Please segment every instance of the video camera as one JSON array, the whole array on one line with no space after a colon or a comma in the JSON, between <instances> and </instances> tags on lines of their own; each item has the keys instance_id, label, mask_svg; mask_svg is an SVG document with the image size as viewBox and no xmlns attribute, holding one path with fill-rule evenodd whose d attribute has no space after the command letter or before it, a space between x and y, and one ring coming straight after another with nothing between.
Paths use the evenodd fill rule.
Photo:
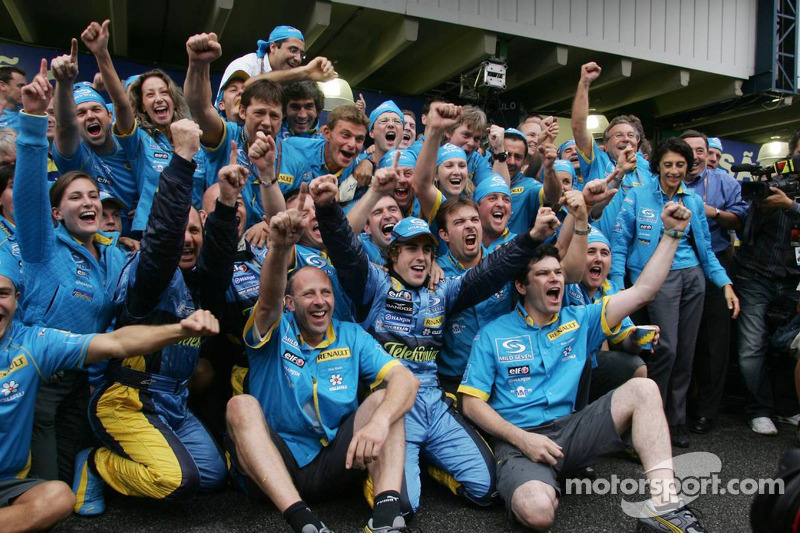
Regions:
<instances>
[{"instance_id":1,"label":"video camera","mask_svg":"<svg viewBox=\"0 0 800 533\"><path fill-rule=\"evenodd\" d=\"M800 157L796 156L790 159L781 160L769 166L763 166L756 164L736 164L731 166L731 172L750 172L751 181L741 181L741 190L742 198L749 201L763 199L771 195L770 186L781 190L790 198L794 199L800 196Z\"/></svg>"}]
</instances>

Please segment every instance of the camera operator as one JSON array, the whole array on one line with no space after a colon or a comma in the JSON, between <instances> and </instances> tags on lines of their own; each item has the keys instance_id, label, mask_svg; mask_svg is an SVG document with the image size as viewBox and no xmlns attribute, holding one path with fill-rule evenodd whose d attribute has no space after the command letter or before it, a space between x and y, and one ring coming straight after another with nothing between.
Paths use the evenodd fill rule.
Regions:
<instances>
[{"instance_id":1,"label":"camera operator","mask_svg":"<svg viewBox=\"0 0 800 533\"><path fill-rule=\"evenodd\" d=\"M768 336L765 312L771 308L785 308L789 314L796 306L800 293L797 289L800 278L800 243L792 241L792 230L800 226L800 204L777 187L769 187L771 194L764 198L755 197L743 225L742 243L735 256L734 266L735 274L734 282L737 288L741 302L741 313L738 320L739 332L739 365L748 390L753 396L746 409L752 431L764 435L776 435L777 429L772 421L773 409L772 387L768 374L766 359ZM800 155L800 129L792 137L790 144L794 156Z\"/></svg>"}]
</instances>

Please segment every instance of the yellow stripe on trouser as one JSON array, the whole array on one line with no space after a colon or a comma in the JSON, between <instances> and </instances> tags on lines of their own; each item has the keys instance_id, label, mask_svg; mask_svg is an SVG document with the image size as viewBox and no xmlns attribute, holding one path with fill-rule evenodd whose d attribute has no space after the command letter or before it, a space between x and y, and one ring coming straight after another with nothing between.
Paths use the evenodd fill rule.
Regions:
<instances>
[{"instance_id":1,"label":"yellow stripe on trouser","mask_svg":"<svg viewBox=\"0 0 800 533\"><path fill-rule=\"evenodd\" d=\"M232 395L236 396L240 395L244 393L244 381L249 369L248 367L242 367L237 365L233 365L231 376Z\"/></svg>"},{"instance_id":2,"label":"yellow stripe on trouser","mask_svg":"<svg viewBox=\"0 0 800 533\"><path fill-rule=\"evenodd\" d=\"M182 471L178 458L160 430L153 426L141 410L143 406L139 396L139 390L118 384L113 384L98 401L95 415L102 425L104 430L124 451L130 459L123 457L104 447L96 450L95 457L95 466L100 477L110 486L118 492L125 495L158 499L166 498L180 486L182 481Z\"/></svg>"}]
</instances>

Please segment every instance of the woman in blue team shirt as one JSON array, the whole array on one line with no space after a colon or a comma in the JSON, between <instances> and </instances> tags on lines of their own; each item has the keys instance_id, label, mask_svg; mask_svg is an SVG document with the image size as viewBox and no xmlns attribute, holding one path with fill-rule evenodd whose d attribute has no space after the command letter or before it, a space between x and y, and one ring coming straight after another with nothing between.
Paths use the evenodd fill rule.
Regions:
<instances>
[{"instance_id":1,"label":"woman in blue team shirt","mask_svg":"<svg viewBox=\"0 0 800 533\"><path fill-rule=\"evenodd\" d=\"M89 175L78 172L65 173L49 189L47 170L48 144L46 134L48 121L45 112L52 95L52 88L46 78L47 64L43 59L39 75L23 91L24 112L20 113L20 129L17 141L17 160L13 191L16 237L22 261L22 282L18 316L26 325L38 325L87 334L105 331L112 318L114 292L124 261L124 255L116 246L117 235L99 233L101 206L97 184ZM89 388L86 372L66 371L44 386L37 397L34 433L32 445L32 475L46 479L71 480L75 453L85 444L79 441L83 435L89 435L86 417ZM58 419L58 448L56 444L56 419Z\"/></svg>"},{"instance_id":2,"label":"woman in blue team shirt","mask_svg":"<svg viewBox=\"0 0 800 533\"><path fill-rule=\"evenodd\" d=\"M82 32L81 39L95 56L107 90L114 104L115 116L113 132L125 151L137 183L139 198L131 229L134 236L138 236L145 228L161 171L167 166L172 157L173 151L169 126L174 122L189 117L188 108L180 90L169 76L162 70L156 69L143 73L130 84L127 93L117 74L108 50L109 30L109 20L101 25L94 21ZM198 163L193 194L193 203L199 210L205 186L205 165L201 151L194 158Z\"/></svg>"},{"instance_id":3,"label":"woman in blue team shirt","mask_svg":"<svg viewBox=\"0 0 800 533\"><path fill-rule=\"evenodd\" d=\"M658 179L651 183L632 188L623 202L612 237L612 267L609 277L621 288L626 272L634 283L655 250L663 230L660 215L666 202L675 201L686 206L693 214L689 227L675 235L680 241L669 275L653 302L647 306L651 322L660 326L660 340L652 356L647 358L648 376L659 384L674 445L684 447L690 445L686 428L686 397L690 383L694 349L703 308L706 277L723 290L734 319L738 315L739 304L730 280L711 249L710 235L702 199L682 183L693 164L693 151L684 140L676 137L667 139L656 148L650 160L650 170Z\"/></svg>"}]
</instances>

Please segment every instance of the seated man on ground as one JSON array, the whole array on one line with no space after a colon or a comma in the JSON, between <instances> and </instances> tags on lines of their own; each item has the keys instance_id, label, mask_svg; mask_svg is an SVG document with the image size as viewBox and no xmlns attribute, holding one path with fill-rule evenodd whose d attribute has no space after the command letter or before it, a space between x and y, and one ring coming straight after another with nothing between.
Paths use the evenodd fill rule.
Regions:
<instances>
[{"instance_id":1,"label":"seated man on ground","mask_svg":"<svg viewBox=\"0 0 800 533\"><path fill-rule=\"evenodd\" d=\"M409 371L392 358L358 325L333 319L334 299L330 280L321 270L307 266L296 271L287 285L286 272L294 254L293 249L308 222L303 213L293 208L271 218L268 248L261 273L259 299L244 331L251 367L249 374L250 393L231 398L227 414L233 475L249 495L265 495L277 506L296 533L318 533L331 531L309 510L303 499L326 499L362 481L364 468L372 475L376 495L373 514L364 531L391 531L406 524L401 515L404 446L403 415L412 407L418 384ZM357 394L359 380L369 384L374 392L358 407ZM305 205L304 192L297 205ZM376 390L385 381L386 389Z\"/></svg>"}]
</instances>

